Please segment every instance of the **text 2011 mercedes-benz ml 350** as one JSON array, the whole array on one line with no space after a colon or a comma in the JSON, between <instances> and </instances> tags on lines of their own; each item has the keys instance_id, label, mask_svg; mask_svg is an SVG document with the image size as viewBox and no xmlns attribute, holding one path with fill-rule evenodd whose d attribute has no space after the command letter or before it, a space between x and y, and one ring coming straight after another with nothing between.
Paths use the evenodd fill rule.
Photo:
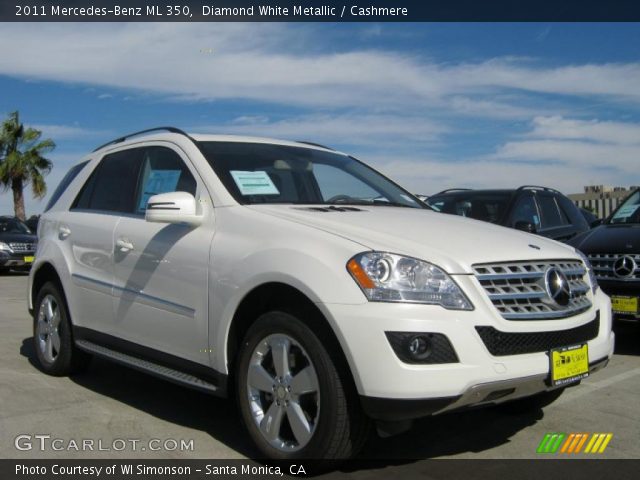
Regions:
<instances>
[{"instance_id":1,"label":"text 2011 mercedes-benz ml 350","mask_svg":"<svg viewBox=\"0 0 640 480\"><path fill-rule=\"evenodd\" d=\"M123 137L93 151L67 173L40 221L38 250L29 279L29 307L33 314L36 352L43 371L53 375L67 375L85 366L93 354L212 394L235 397L249 435L265 456L280 459L313 458L338 459L351 456L360 448L373 425L387 435L407 427L411 419L481 405L505 404L514 409L536 409L551 403L566 389L606 364L614 348L610 299L599 290L588 260L573 248L540 237L478 221L436 213L411 194L356 158L319 145L259 138L188 134L173 128L159 128Z\"/></svg>"}]
</instances>

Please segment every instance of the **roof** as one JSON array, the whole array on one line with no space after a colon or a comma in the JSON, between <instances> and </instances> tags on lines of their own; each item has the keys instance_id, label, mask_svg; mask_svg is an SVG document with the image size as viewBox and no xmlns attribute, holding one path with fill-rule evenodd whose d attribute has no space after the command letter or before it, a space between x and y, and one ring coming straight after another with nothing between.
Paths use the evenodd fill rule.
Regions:
<instances>
[{"instance_id":1,"label":"roof","mask_svg":"<svg viewBox=\"0 0 640 480\"><path fill-rule=\"evenodd\" d=\"M140 138L150 140L160 140L178 135L197 142L229 142L270 144L306 148L337 153L341 153L319 144L305 141L291 141L272 138L252 136L189 133L185 132L174 127L157 127L125 135L109 142L96 148L94 152L118 145L133 143L133 136L140 142Z\"/></svg>"}]
</instances>

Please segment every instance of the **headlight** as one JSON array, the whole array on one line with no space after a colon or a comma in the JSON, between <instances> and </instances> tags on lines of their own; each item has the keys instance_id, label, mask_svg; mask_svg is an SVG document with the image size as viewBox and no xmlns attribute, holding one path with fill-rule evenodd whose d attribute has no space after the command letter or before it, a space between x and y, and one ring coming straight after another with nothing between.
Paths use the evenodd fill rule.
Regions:
<instances>
[{"instance_id":1,"label":"headlight","mask_svg":"<svg viewBox=\"0 0 640 480\"><path fill-rule=\"evenodd\" d=\"M417 259L394 254L379 252L365 252L355 256L347 264L347 269L370 301L423 303L440 305L447 309L466 310L472 310L473 306L450 276L437 266Z\"/></svg>"},{"instance_id":2,"label":"headlight","mask_svg":"<svg viewBox=\"0 0 640 480\"><path fill-rule=\"evenodd\" d=\"M0 251L6 251L12 253L13 253L13 251L8 244L4 243L5 242L0 242Z\"/></svg>"},{"instance_id":3,"label":"headlight","mask_svg":"<svg viewBox=\"0 0 640 480\"><path fill-rule=\"evenodd\" d=\"M594 295L598 287L597 279L595 273L588 257L579 250L575 248L575 252L579 255L586 266L592 291Z\"/></svg>"}]
</instances>

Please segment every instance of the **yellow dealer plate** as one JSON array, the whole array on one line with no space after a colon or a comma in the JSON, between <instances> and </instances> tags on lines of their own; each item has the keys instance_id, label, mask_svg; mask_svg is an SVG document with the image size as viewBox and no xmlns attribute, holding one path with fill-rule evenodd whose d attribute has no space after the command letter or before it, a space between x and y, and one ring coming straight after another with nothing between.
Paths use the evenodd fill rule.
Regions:
<instances>
[{"instance_id":1,"label":"yellow dealer plate","mask_svg":"<svg viewBox=\"0 0 640 480\"><path fill-rule=\"evenodd\" d=\"M550 351L550 362L551 380L553 385L559 385L572 383L588 376L589 372L588 344L580 345L555 349Z\"/></svg>"},{"instance_id":2,"label":"yellow dealer plate","mask_svg":"<svg viewBox=\"0 0 640 480\"><path fill-rule=\"evenodd\" d=\"M638 309L638 297L611 296L612 306L612 311L619 313L637 313Z\"/></svg>"},{"instance_id":3,"label":"yellow dealer plate","mask_svg":"<svg viewBox=\"0 0 640 480\"><path fill-rule=\"evenodd\" d=\"M27 263L33 263L34 259L34 256L25 256L24 258L24 262Z\"/></svg>"}]
</instances>

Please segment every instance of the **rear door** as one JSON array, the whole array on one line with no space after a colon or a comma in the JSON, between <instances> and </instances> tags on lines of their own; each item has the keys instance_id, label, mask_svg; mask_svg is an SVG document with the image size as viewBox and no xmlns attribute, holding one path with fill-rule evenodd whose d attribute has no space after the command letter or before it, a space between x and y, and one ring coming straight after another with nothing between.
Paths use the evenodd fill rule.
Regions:
<instances>
[{"instance_id":1,"label":"rear door","mask_svg":"<svg viewBox=\"0 0 640 480\"><path fill-rule=\"evenodd\" d=\"M113 273L114 231L121 215L131 208L140 164L136 157L136 152L128 150L105 155L85 183L70 209L58 226L58 238L65 255L70 261L71 276L74 287L69 299L70 306L75 323L80 326L103 332L109 332L113 324L112 292L113 288Z\"/></svg>"},{"instance_id":2,"label":"rear door","mask_svg":"<svg viewBox=\"0 0 640 480\"><path fill-rule=\"evenodd\" d=\"M213 214L206 215L203 223L198 226L146 222L144 216L148 200L151 195L176 191L191 192L199 201L199 209L207 208L211 200L203 184L184 153L171 144L144 147L142 154L142 165L137 185L132 190L134 194L134 207L130 215L123 216L115 229L114 270L115 281L114 296L114 328L122 338L143 346L202 364L209 364L208 339L208 271L210 246L213 238Z\"/></svg>"}]
</instances>

